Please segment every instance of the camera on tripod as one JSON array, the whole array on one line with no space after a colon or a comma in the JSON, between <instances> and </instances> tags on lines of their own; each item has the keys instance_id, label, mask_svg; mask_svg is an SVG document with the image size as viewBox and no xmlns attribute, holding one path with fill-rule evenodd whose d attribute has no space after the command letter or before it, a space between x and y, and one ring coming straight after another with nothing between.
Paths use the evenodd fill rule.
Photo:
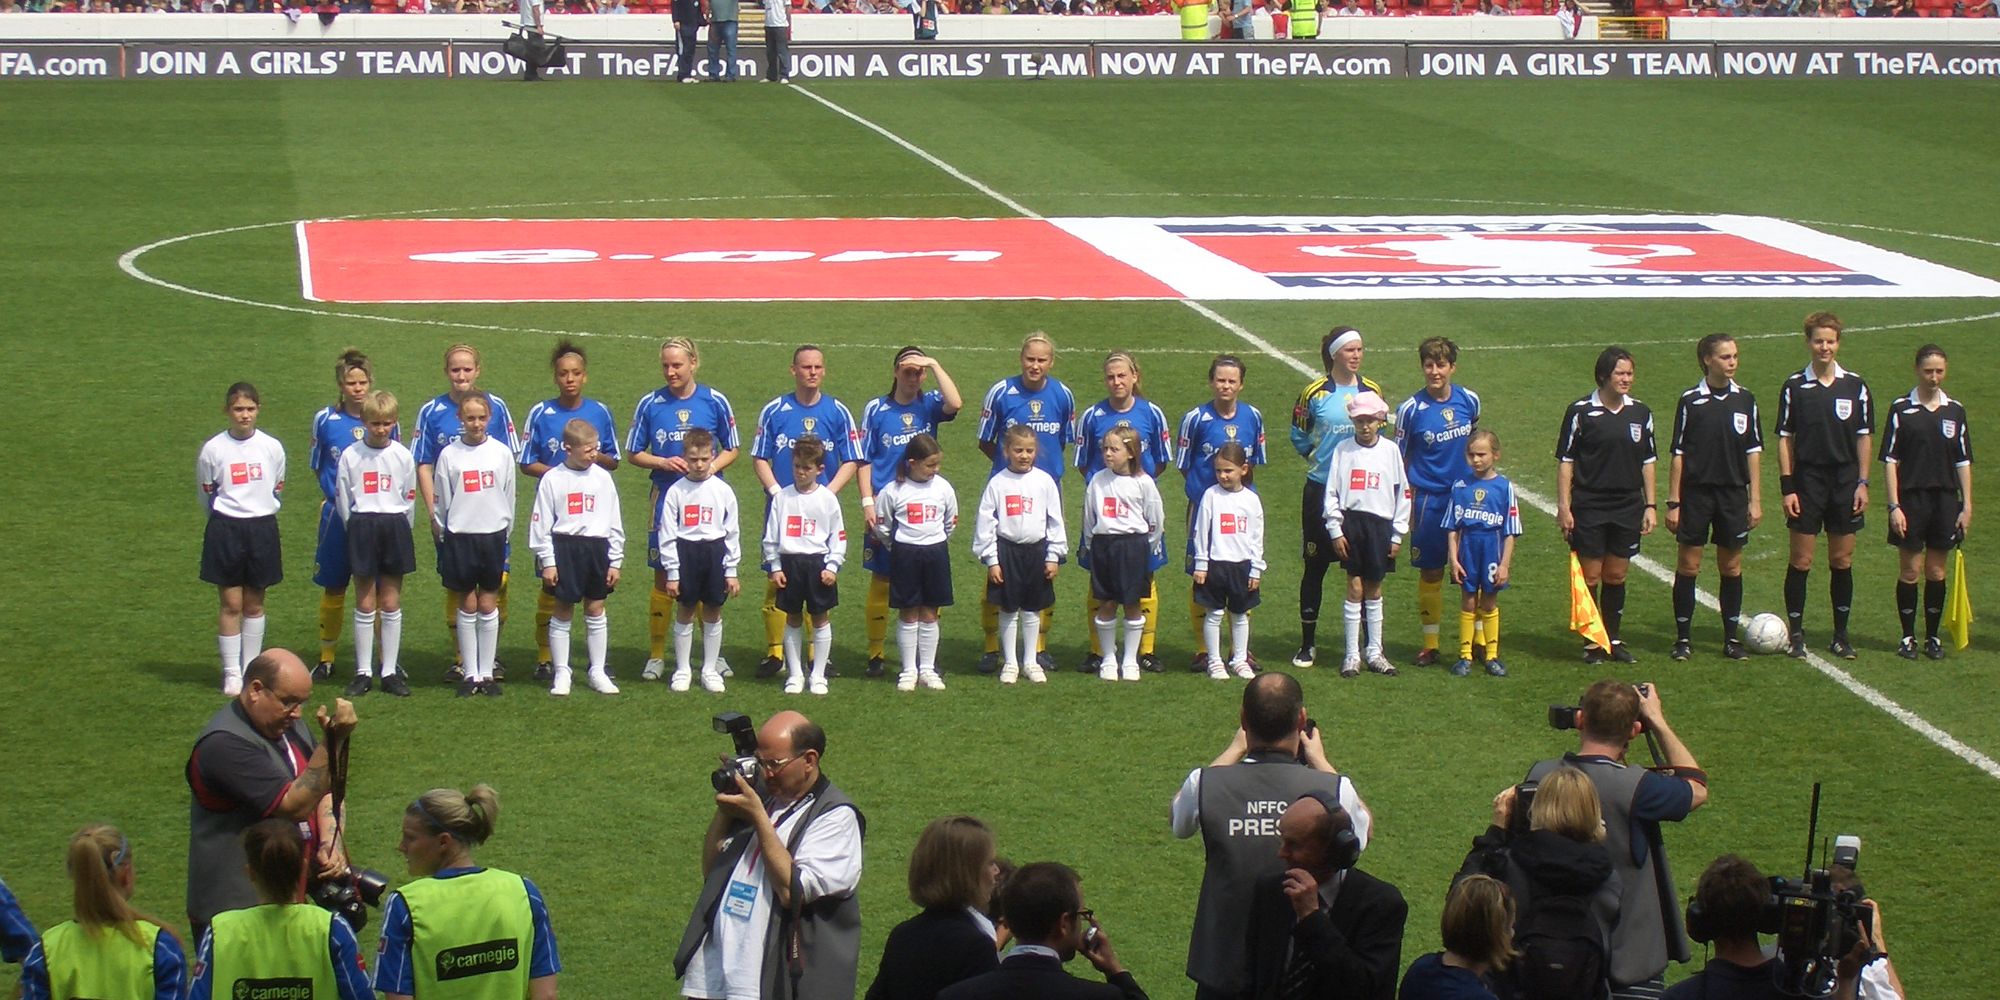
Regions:
<instances>
[{"instance_id":1,"label":"camera on tripod","mask_svg":"<svg viewBox=\"0 0 2000 1000\"><path fill-rule=\"evenodd\" d=\"M728 712L714 716L712 720L713 730L730 736L733 746L731 757L711 774L711 783L716 792L726 794L740 792L737 782L738 776L755 788L762 779L761 766L757 757L757 739L755 726L751 719L741 713Z\"/></svg>"},{"instance_id":2,"label":"camera on tripod","mask_svg":"<svg viewBox=\"0 0 2000 1000\"><path fill-rule=\"evenodd\" d=\"M343 878L315 882L308 894L312 902L343 917L357 935L368 923L368 908L380 906L390 879L385 875L372 869L356 868Z\"/></svg>"}]
</instances>

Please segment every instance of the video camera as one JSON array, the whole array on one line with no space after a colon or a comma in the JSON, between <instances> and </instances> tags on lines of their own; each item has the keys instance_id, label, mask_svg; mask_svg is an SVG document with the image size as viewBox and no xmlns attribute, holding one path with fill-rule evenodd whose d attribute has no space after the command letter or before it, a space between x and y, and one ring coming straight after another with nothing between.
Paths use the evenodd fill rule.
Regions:
<instances>
[{"instance_id":1,"label":"video camera","mask_svg":"<svg viewBox=\"0 0 2000 1000\"><path fill-rule=\"evenodd\" d=\"M728 712L713 716L712 723L714 731L728 735L732 739L733 748L731 758L711 774L711 783L717 793L735 793L740 791L736 778L740 776L755 788L763 778L757 755L757 740L755 726L750 718L740 713Z\"/></svg>"},{"instance_id":2,"label":"video camera","mask_svg":"<svg viewBox=\"0 0 2000 1000\"><path fill-rule=\"evenodd\" d=\"M1787 995L1814 998L1829 997L1837 987L1837 963L1854 950L1874 920L1873 907L1862 902L1866 894L1858 881L1836 890L1831 867L1837 865L1853 871L1858 861L1860 838L1844 835L1836 838L1829 865L1813 867L1813 848L1816 837L1821 785L1814 783L1804 877L1797 880L1773 877L1772 928L1759 930L1777 935L1778 956L1784 968L1780 986Z\"/></svg>"},{"instance_id":3,"label":"video camera","mask_svg":"<svg viewBox=\"0 0 2000 1000\"><path fill-rule=\"evenodd\" d=\"M344 878L316 882L308 892L310 900L317 905L343 917L357 935L368 923L368 907L380 907L383 896L389 884L388 876L371 869L354 869Z\"/></svg>"},{"instance_id":4,"label":"video camera","mask_svg":"<svg viewBox=\"0 0 2000 1000\"><path fill-rule=\"evenodd\" d=\"M503 26L514 28L516 32L503 41L503 49L506 54L521 60L533 68L548 68L561 66L567 62L566 44L567 40L558 36L548 35L531 27L502 21Z\"/></svg>"}]
</instances>

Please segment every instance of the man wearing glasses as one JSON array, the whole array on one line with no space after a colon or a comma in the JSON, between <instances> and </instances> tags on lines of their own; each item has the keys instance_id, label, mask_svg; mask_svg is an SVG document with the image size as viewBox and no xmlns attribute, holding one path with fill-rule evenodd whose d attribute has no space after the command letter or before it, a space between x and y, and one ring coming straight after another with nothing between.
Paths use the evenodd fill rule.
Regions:
<instances>
[{"instance_id":1,"label":"man wearing glasses","mask_svg":"<svg viewBox=\"0 0 2000 1000\"><path fill-rule=\"evenodd\" d=\"M256 657L246 669L241 693L215 713L196 740L185 770L191 792L187 909L194 941L198 940L216 913L256 906L259 901L243 863L241 832L263 819L278 817L297 821L317 861L316 873L323 879L346 874L346 855L338 840L332 805L328 746L345 739L358 722L351 702L337 698L331 712L322 705L315 716L327 739L316 742L303 719L303 706L312 694L311 674L295 653L273 648Z\"/></svg>"},{"instance_id":2,"label":"man wearing glasses","mask_svg":"<svg viewBox=\"0 0 2000 1000\"><path fill-rule=\"evenodd\" d=\"M738 776L736 790L715 795L717 809L703 841L704 885L674 960L683 996L700 1000L829 1000L854 996L860 947L860 916L857 889L861 875L864 819L857 807L821 773L820 760L825 748L825 731L798 712L784 711L767 720L757 736L761 788Z\"/></svg>"}]
</instances>

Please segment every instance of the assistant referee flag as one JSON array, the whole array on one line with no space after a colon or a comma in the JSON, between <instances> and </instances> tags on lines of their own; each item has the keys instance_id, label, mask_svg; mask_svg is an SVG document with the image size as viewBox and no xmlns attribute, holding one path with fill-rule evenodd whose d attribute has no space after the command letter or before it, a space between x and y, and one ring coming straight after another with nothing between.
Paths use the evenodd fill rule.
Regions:
<instances>
[{"instance_id":1,"label":"assistant referee flag","mask_svg":"<svg viewBox=\"0 0 2000 1000\"><path fill-rule=\"evenodd\" d=\"M1611 646L1599 609L1588 588L1577 556L1572 552L1570 563L1571 596L1570 629L1579 633L1602 649L1609 650Z\"/></svg>"},{"instance_id":2,"label":"assistant referee flag","mask_svg":"<svg viewBox=\"0 0 2000 1000\"><path fill-rule=\"evenodd\" d=\"M1950 591L1942 623L1952 637L1954 649L1964 649L1969 643L1969 626L1974 619L1967 590L1964 553L1960 548L1955 554L1954 564L1950 578Z\"/></svg>"}]
</instances>

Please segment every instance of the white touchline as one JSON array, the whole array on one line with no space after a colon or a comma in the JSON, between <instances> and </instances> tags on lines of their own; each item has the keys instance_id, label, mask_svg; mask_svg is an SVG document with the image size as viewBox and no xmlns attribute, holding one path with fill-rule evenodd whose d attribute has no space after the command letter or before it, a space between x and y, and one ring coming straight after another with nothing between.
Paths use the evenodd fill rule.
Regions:
<instances>
[{"instance_id":1,"label":"white touchline","mask_svg":"<svg viewBox=\"0 0 2000 1000\"><path fill-rule=\"evenodd\" d=\"M2000 762L1976 749L1905 708L1886 695L1814 653L1808 652L1806 662L1819 672L1944 749L2000 781ZM883 127L795 83L792 88L824 106L878 134L1025 217L1041 220L1042 216ZM1182 304L1264 353L1307 377L1318 377L1322 373L1207 306L1191 299L1180 299ZM1632 559L1632 564L1664 584L1673 584L1673 572L1655 560L1642 555ZM1552 500L1516 484L1517 494L1553 519L1557 511ZM1697 601L1710 610L1719 610L1718 598L1704 590L1697 590Z\"/></svg>"}]
</instances>

